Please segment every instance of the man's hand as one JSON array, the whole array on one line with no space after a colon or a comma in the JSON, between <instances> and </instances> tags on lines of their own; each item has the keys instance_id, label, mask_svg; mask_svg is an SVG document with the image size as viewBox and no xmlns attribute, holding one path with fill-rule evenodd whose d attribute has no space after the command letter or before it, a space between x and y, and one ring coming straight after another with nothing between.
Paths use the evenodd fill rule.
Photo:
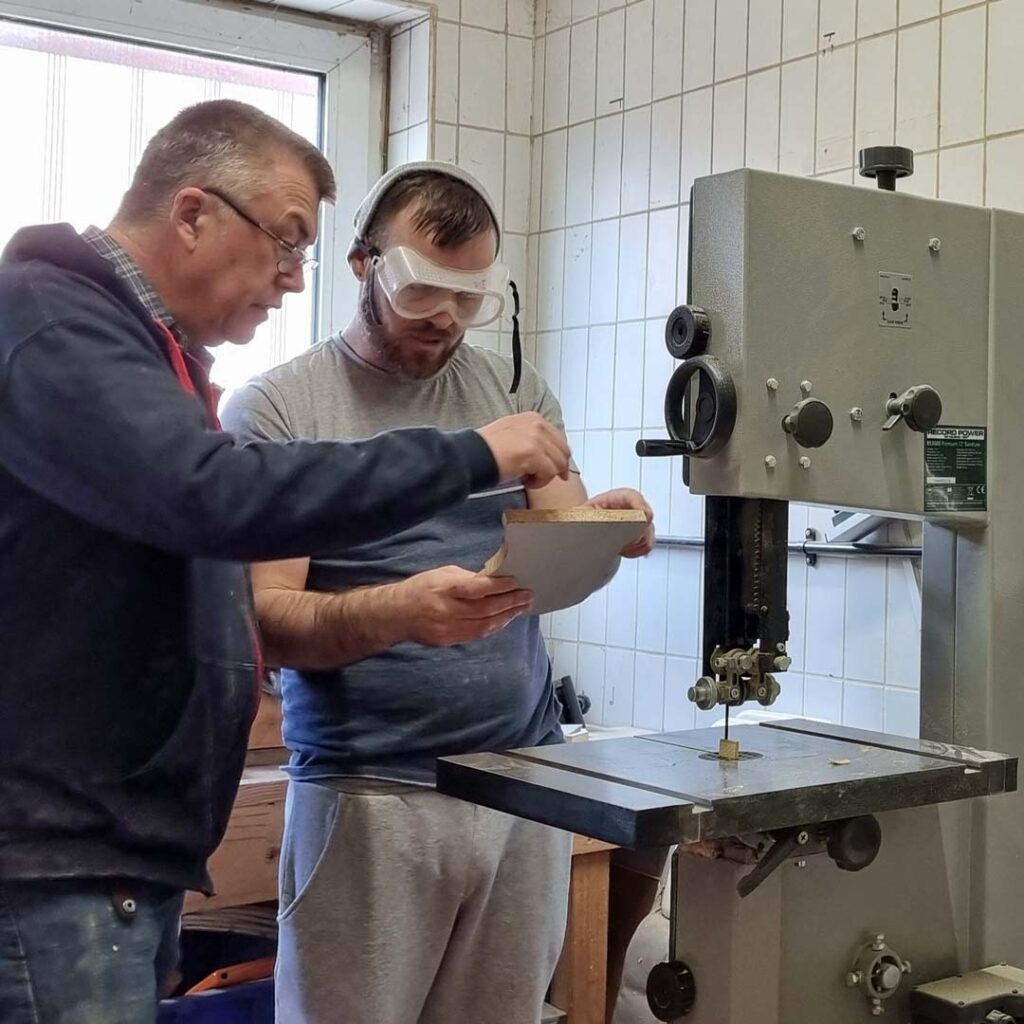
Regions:
<instances>
[{"instance_id":1,"label":"man's hand","mask_svg":"<svg viewBox=\"0 0 1024 1024\"><path fill-rule=\"evenodd\" d=\"M620 553L625 558L635 558L648 554L654 547L655 538L654 517L653 510L638 491L628 488L619 488L604 492L588 500L583 507L607 509L634 509L643 511L647 517L648 525L644 533L639 537L625 546Z\"/></svg>"},{"instance_id":2,"label":"man's hand","mask_svg":"<svg viewBox=\"0 0 1024 1024\"><path fill-rule=\"evenodd\" d=\"M521 478L527 490L542 487L556 477L568 480L570 451L565 435L537 412L527 412L501 418L481 428L476 432L487 442L497 463L500 480L504 482Z\"/></svg>"},{"instance_id":3,"label":"man's hand","mask_svg":"<svg viewBox=\"0 0 1024 1024\"><path fill-rule=\"evenodd\" d=\"M517 582L511 577L494 578L481 576L455 566L446 566L417 574L394 586L395 614L404 620L403 632L411 640L429 646L448 646L480 639L501 630L517 617L529 611L533 593L519 588Z\"/></svg>"}]
</instances>

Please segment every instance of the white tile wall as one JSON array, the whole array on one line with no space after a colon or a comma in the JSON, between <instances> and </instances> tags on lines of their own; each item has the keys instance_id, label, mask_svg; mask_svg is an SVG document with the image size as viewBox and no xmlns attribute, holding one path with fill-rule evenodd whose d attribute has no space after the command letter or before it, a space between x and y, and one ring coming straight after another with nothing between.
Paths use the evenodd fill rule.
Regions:
<instances>
[{"instance_id":1,"label":"white tile wall","mask_svg":"<svg viewBox=\"0 0 1024 1024\"><path fill-rule=\"evenodd\" d=\"M989 134L1024 130L1024 91L1021 87L1021 58L1024 53L1024 6L1017 0L1001 0L991 4L989 13L986 130Z\"/></svg>"},{"instance_id":2,"label":"white tile wall","mask_svg":"<svg viewBox=\"0 0 1024 1024\"><path fill-rule=\"evenodd\" d=\"M389 128L391 132L402 131L408 128L408 117L410 77L410 45L411 33L407 30L395 33L392 39L391 60L390 70L391 74L389 101Z\"/></svg>"},{"instance_id":3,"label":"white tile wall","mask_svg":"<svg viewBox=\"0 0 1024 1024\"><path fill-rule=\"evenodd\" d=\"M822 41L822 46L829 49L841 46L852 41L856 35L856 0L821 0L819 22L819 35Z\"/></svg>"},{"instance_id":4,"label":"white tile wall","mask_svg":"<svg viewBox=\"0 0 1024 1024\"><path fill-rule=\"evenodd\" d=\"M540 230L548 230L564 226L565 221L567 149L567 130L560 130L545 135L535 143L541 145L542 151L541 206L540 221Z\"/></svg>"},{"instance_id":5,"label":"white tile wall","mask_svg":"<svg viewBox=\"0 0 1024 1024\"><path fill-rule=\"evenodd\" d=\"M779 137L779 172L804 175L814 174L815 128L815 99L817 91L817 60L811 57L782 65L781 70L780 130Z\"/></svg>"},{"instance_id":6,"label":"white tile wall","mask_svg":"<svg viewBox=\"0 0 1024 1024\"><path fill-rule=\"evenodd\" d=\"M683 95L682 107L681 197L688 202L691 187L696 178L710 173L712 154L712 128L713 88L703 88Z\"/></svg>"},{"instance_id":7,"label":"white tile wall","mask_svg":"<svg viewBox=\"0 0 1024 1024\"><path fill-rule=\"evenodd\" d=\"M715 86L713 97L714 116L712 158L712 173L719 173L742 167L744 163L746 124L746 78L740 78Z\"/></svg>"},{"instance_id":8,"label":"white tile wall","mask_svg":"<svg viewBox=\"0 0 1024 1024\"><path fill-rule=\"evenodd\" d=\"M654 322L660 354L666 358L660 365L661 372L670 375L674 366L663 344L664 320L678 304L676 287L677 273L676 265L678 241L678 206L651 211L648 221L647 288L645 303L645 315L649 318L656 315L659 319ZM659 428L663 421L664 376L661 382L661 394L655 419L646 421Z\"/></svg>"},{"instance_id":9,"label":"white tile wall","mask_svg":"<svg viewBox=\"0 0 1024 1024\"><path fill-rule=\"evenodd\" d=\"M683 90L686 91L710 84L714 79L715 0L687 0L685 7L683 61Z\"/></svg>"},{"instance_id":10,"label":"white tile wall","mask_svg":"<svg viewBox=\"0 0 1024 1024\"><path fill-rule=\"evenodd\" d=\"M593 119L595 115L597 51L597 19L591 19L573 26L571 32L569 78L569 101L568 116L570 124L575 124L581 121Z\"/></svg>"},{"instance_id":11,"label":"white tile wall","mask_svg":"<svg viewBox=\"0 0 1024 1024\"><path fill-rule=\"evenodd\" d=\"M986 200L991 205L1024 212L1024 177L1021 173L1024 157L1024 133L988 141L987 146L987 160Z\"/></svg>"},{"instance_id":12,"label":"white tile wall","mask_svg":"<svg viewBox=\"0 0 1024 1024\"><path fill-rule=\"evenodd\" d=\"M896 89L896 38L894 32L866 40L857 47L857 80L855 122L855 148L894 144L894 116ZM904 137L904 128L901 123L901 142ZM937 95L937 81L933 92ZM908 33L920 30L910 29Z\"/></svg>"},{"instance_id":13,"label":"white tile wall","mask_svg":"<svg viewBox=\"0 0 1024 1024\"><path fill-rule=\"evenodd\" d=\"M940 0L901 0L899 15L899 21L901 25L907 24L936 16L940 13Z\"/></svg>"},{"instance_id":14,"label":"white tile wall","mask_svg":"<svg viewBox=\"0 0 1024 1024\"><path fill-rule=\"evenodd\" d=\"M686 698L687 691L699 674L696 659L665 657L665 691L663 727L664 731L676 731L693 728L695 723L695 708Z\"/></svg>"},{"instance_id":15,"label":"white tile wall","mask_svg":"<svg viewBox=\"0 0 1024 1024\"><path fill-rule=\"evenodd\" d=\"M602 431L602 438L607 437L607 432L613 427L613 411L615 372L615 328L610 324L590 328L589 335L588 358L586 382L585 426L588 431ZM588 481L591 491L597 492L588 472ZM590 458L588 454L588 471Z\"/></svg>"},{"instance_id":16,"label":"white tile wall","mask_svg":"<svg viewBox=\"0 0 1024 1024\"><path fill-rule=\"evenodd\" d=\"M816 124L817 143L815 168L817 172L829 171L849 166L854 162L853 141L854 79L855 64L853 47L825 50L818 61L818 82Z\"/></svg>"},{"instance_id":17,"label":"white tile wall","mask_svg":"<svg viewBox=\"0 0 1024 1024\"><path fill-rule=\"evenodd\" d=\"M655 0L654 14L653 67L652 95L655 100L680 93L683 41L684 6L676 0Z\"/></svg>"},{"instance_id":18,"label":"white tile wall","mask_svg":"<svg viewBox=\"0 0 1024 1024\"><path fill-rule=\"evenodd\" d=\"M715 80L719 81L743 75L747 67L747 40L748 0L717 0L716 7L715 43L714 51L715 59Z\"/></svg>"},{"instance_id":19,"label":"white tile wall","mask_svg":"<svg viewBox=\"0 0 1024 1024\"><path fill-rule=\"evenodd\" d=\"M890 0L859 0L857 33L860 38L891 30L897 26L897 5Z\"/></svg>"},{"instance_id":20,"label":"white tile wall","mask_svg":"<svg viewBox=\"0 0 1024 1024\"><path fill-rule=\"evenodd\" d=\"M941 55L940 108L942 112L940 127L940 146L979 139L984 135L985 105L985 69L988 9L987 4L943 17L941 23Z\"/></svg>"},{"instance_id":21,"label":"white tile wall","mask_svg":"<svg viewBox=\"0 0 1024 1024\"><path fill-rule=\"evenodd\" d=\"M464 24L475 25L498 31L504 31L506 12L502 3L495 3L491 0L462 0L461 7L461 19Z\"/></svg>"},{"instance_id":22,"label":"white tile wall","mask_svg":"<svg viewBox=\"0 0 1024 1024\"><path fill-rule=\"evenodd\" d=\"M647 264L646 260L648 217L645 212L620 219L618 293L617 320L622 321L639 319L644 316Z\"/></svg>"},{"instance_id":23,"label":"white tile wall","mask_svg":"<svg viewBox=\"0 0 1024 1024\"><path fill-rule=\"evenodd\" d=\"M543 128L548 131L566 126L568 115L570 29L563 28L546 37L545 44L544 111Z\"/></svg>"},{"instance_id":24,"label":"white tile wall","mask_svg":"<svg viewBox=\"0 0 1024 1024\"><path fill-rule=\"evenodd\" d=\"M635 655L633 650L619 647L607 647L606 652L605 669L603 723L610 726L619 725L632 725L633 718L634 665ZM579 689L586 693L589 685L584 679L579 678ZM592 710L591 720L598 721Z\"/></svg>"},{"instance_id":25,"label":"white tile wall","mask_svg":"<svg viewBox=\"0 0 1024 1024\"><path fill-rule=\"evenodd\" d=\"M603 220L610 217L617 217L620 211L620 194L622 174L623 119L620 114L598 119L595 126L593 206L593 216L595 220Z\"/></svg>"},{"instance_id":26,"label":"white tile wall","mask_svg":"<svg viewBox=\"0 0 1024 1024\"><path fill-rule=\"evenodd\" d=\"M681 110L681 97L677 95L654 103L651 109L651 138L649 202L651 208L677 204L679 200Z\"/></svg>"},{"instance_id":27,"label":"white tile wall","mask_svg":"<svg viewBox=\"0 0 1024 1024\"><path fill-rule=\"evenodd\" d=\"M651 178L650 167L651 145L651 106L626 111L623 121L620 208L623 215L642 211L648 209Z\"/></svg>"},{"instance_id":28,"label":"white tile wall","mask_svg":"<svg viewBox=\"0 0 1024 1024\"><path fill-rule=\"evenodd\" d=\"M590 315L592 324L614 323L616 318L618 272L619 220L614 219L596 222L593 226Z\"/></svg>"},{"instance_id":29,"label":"white tile wall","mask_svg":"<svg viewBox=\"0 0 1024 1024\"><path fill-rule=\"evenodd\" d=\"M777 170L779 157L780 68L774 67L750 76L747 83L747 98L745 160L746 166L766 170Z\"/></svg>"},{"instance_id":30,"label":"white tile wall","mask_svg":"<svg viewBox=\"0 0 1024 1024\"><path fill-rule=\"evenodd\" d=\"M597 70L596 95L596 112L598 116L622 110L624 101L623 82L625 51L625 13L622 9L602 15L598 20Z\"/></svg>"},{"instance_id":31,"label":"white tile wall","mask_svg":"<svg viewBox=\"0 0 1024 1024\"><path fill-rule=\"evenodd\" d=\"M549 33L570 24L572 20L572 0L552 0L546 5L546 9L543 13L545 18L544 31Z\"/></svg>"},{"instance_id":32,"label":"white tile wall","mask_svg":"<svg viewBox=\"0 0 1024 1024\"><path fill-rule=\"evenodd\" d=\"M633 724L640 728L661 731L663 727L665 696L665 660L664 656L638 651L635 656L634 669L634 693Z\"/></svg>"},{"instance_id":33,"label":"white tile wall","mask_svg":"<svg viewBox=\"0 0 1024 1024\"><path fill-rule=\"evenodd\" d=\"M901 30L898 35L899 68L898 91L899 101L896 114L897 136L901 144L919 151L936 149L939 114L939 72L940 26L936 20Z\"/></svg>"},{"instance_id":34,"label":"white tile wall","mask_svg":"<svg viewBox=\"0 0 1024 1024\"><path fill-rule=\"evenodd\" d=\"M747 66L751 71L779 63L781 54L782 0L756 0L749 6Z\"/></svg>"},{"instance_id":35,"label":"white tile wall","mask_svg":"<svg viewBox=\"0 0 1024 1024\"><path fill-rule=\"evenodd\" d=\"M813 53L818 46L818 0L783 0L782 45L782 59L786 61Z\"/></svg>"},{"instance_id":36,"label":"white tile wall","mask_svg":"<svg viewBox=\"0 0 1024 1024\"><path fill-rule=\"evenodd\" d=\"M660 390L672 364L659 341L664 315L686 295L689 192L695 176L743 165L854 183L857 147L890 142L915 147L917 170L906 189L958 201L1024 208L1024 71L1024 2L1016 0L697 0L536 0L495 0L461 0L446 0L439 8L432 76L427 77L430 22L401 27L393 36L389 152L394 160L428 153L457 160L479 173L503 205L509 258L522 267L526 349L561 398L572 440L592 494L613 485L642 486L655 507L661 533L698 537L703 527L702 501L685 490L676 467L663 459L641 464L632 450L637 438L660 424ZM917 729L920 605L913 571L902 561L820 559L814 568L795 554L789 564L792 669L784 678L778 709L912 735ZM685 701L685 691L699 672L700 550L662 548L641 563L628 563L608 588L570 613L545 618L556 673L570 672L594 701L593 720L679 730L708 719ZM821 516L797 505L791 508L791 537L798 540Z\"/></svg>"},{"instance_id":37,"label":"white tile wall","mask_svg":"<svg viewBox=\"0 0 1024 1024\"><path fill-rule=\"evenodd\" d=\"M498 33L463 27L461 34L459 80L459 111L461 124L503 130L505 126L505 38ZM555 48L549 44L549 54Z\"/></svg>"},{"instance_id":38,"label":"white tile wall","mask_svg":"<svg viewBox=\"0 0 1024 1024\"><path fill-rule=\"evenodd\" d=\"M977 144L950 148L942 150L939 155L939 197L951 201L973 204L981 204L984 196L984 177L985 146L982 142Z\"/></svg>"},{"instance_id":39,"label":"white tile wall","mask_svg":"<svg viewBox=\"0 0 1024 1024\"><path fill-rule=\"evenodd\" d=\"M641 0L626 8L625 35L624 104L626 109L649 105L652 98L653 18L653 0Z\"/></svg>"},{"instance_id":40,"label":"white tile wall","mask_svg":"<svg viewBox=\"0 0 1024 1024\"><path fill-rule=\"evenodd\" d=\"M565 217L567 225L573 225L591 222L592 214L594 183L594 121L588 122L569 128L567 150L567 179L570 184L567 189Z\"/></svg>"}]
</instances>

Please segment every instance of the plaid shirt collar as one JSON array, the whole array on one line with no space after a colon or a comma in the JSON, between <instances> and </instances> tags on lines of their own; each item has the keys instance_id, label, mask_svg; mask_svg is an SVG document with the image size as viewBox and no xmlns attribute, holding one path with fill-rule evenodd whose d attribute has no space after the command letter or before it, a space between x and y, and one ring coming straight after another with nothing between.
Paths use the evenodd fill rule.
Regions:
<instances>
[{"instance_id":1,"label":"plaid shirt collar","mask_svg":"<svg viewBox=\"0 0 1024 1024\"><path fill-rule=\"evenodd\" d=\"M187 342L187 337L178 325L158 294L132 258L108 233L94 226L89 226L81 236L99 255L113 264L117 276L126 282L134 295L152 317L166 325L180 345L185 349Z\"/></svg>"}]
</instances>

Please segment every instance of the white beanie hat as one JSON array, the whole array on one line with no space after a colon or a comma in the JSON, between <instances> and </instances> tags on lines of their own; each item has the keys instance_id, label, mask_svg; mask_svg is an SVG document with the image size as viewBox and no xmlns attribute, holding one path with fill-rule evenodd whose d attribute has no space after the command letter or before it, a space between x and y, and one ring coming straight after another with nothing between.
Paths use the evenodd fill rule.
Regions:
<instances>
[{"instance_id":1,"label":"white beanie hat","mask_svg":"<svg viewBox=\"0 0 1024 1024\"><path fill-rule=\"evenodd\" d=\"M499 220L494 203L481 183L470 173L451 163L439 161L417 161L398 165L387 172L377 181L361 203L354 216L355 236L349 253L365 244L365 234L385 196L395 184L403 179L425 172L442 175L463 183L479 195L486 205L492 217L500 246L500 231Z\"/></svg>"}]
</instances>

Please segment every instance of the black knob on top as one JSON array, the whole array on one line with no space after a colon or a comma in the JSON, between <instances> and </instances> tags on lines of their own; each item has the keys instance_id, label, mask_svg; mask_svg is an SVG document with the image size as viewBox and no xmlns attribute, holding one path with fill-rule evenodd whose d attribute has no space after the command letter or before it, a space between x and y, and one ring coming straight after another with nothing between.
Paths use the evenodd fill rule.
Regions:
<instances>
[{"instance_id":1,"label":"black knob on top","mask_svg":"<svg viewBox=\"0 0 1024 1024\"><path fill-rule=\"evenodd\" d=\"M710 341L711 327L709 318L705 310L698 306L682 305L673 310L666 321L665 334L666 347L673 358L684 359L704 354Z\"/></svg>"},{"instance_id":2,"label":"black knob on top","mask_svg":"<svg viewBox=\"0 0 1024 1024\"><path fill-rule=\"evenodd\" d=\"M693 1008L696 998L696 989L694 976L689 967L682 961L672 961L659 963L651 971L646 982L646 991L649 1008L657 1020L665 1022L672 1022L688 1015Z\"/></svg>"},{"instance_id":3,"label":"black knob on top","mask_svg":"<svg viewBox=\"0 0 1024 1024\"><path fill-rule=\"evenodd\" d=\"M859 167L859 175L875 179L880 189L894 191L896 179L912 175L914 170L914 154L912 149L896 146L876 146L860 150L858 155Z\"/></svg>"},{"instance_id":4,"label":"black knob on top","mask_svg":"<svg viewBox=\"0 0 1024 1024\"><path fill-rule=\"evenodd\" d=\"M901 394L890 398L887 403L886 410L889 417L882 429L890 430L901 418L912 431L927 433L940 422L942 414L942 401L937 391L929 385L919 385L910 388Z\"/></svg>"},{"instance_id":5,"label":"black knob on top","mask_svg":"<svg viewBox=\"0 0 1024 1024\"><path fill-rule=\"evenodd\" d=\"M792 411L783 418L782 425L784 430L791 435L800 446L806 448L817 448L825 444L831 436L833 429L833 418L829 407L823 402L814 398L806 398L796 404Z\"/></svg>"}]
</instances>

